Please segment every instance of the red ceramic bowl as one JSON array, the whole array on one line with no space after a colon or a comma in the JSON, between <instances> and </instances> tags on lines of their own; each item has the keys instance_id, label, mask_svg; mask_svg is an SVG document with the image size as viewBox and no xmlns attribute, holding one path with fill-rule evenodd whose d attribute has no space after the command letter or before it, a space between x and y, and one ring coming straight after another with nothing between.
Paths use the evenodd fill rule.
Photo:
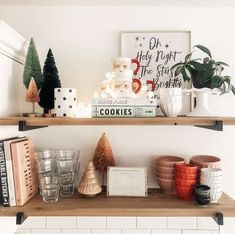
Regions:
<instances>
[{"instance_id":1,"label":"red ceramic bowl","mask_svg":"<svg viewBox=\"0 0 235 234\"><path fill-rule=\"evenodd\" d=\"M193 196L193 188L195 187L188 187L176 186L175 189L176 189L176 193L180 199L185 200L192 200Z\"/></svg>"},{"instance_id":2,"label":"red ceramic bowl","mask_svg":"<svg viewBox=\"0 0 235 234\"><path fill-rule=\"evenodd\" d=\"M188 180L196 180L198 176L198 173L188 174L190 173L184 173L177 171L175 173L175 178L183 179Z\"/></svg>"},{"instance_id":3,"label":"red ceramic bowl","mask_svg":"<svg viewBox=\"0 0 235 234\"><path fill-rule=\"evenodd\" d=\"M156 164L160 166L168 167L172 167L177 163L184 163L184 158L176 156L160 156L162 157L158 157L156 160Z\"/></svg>"},{"instance_id":4,"label":"red ceramic bowl","mask_svg":"<svg viewBox=\"0 0 235 234\"><path fill-rule=\"evenodd\" d=\"M169 179L161 178L157 176L156 179L160 187L163 191L164 193L169 194L175 194L175 183L174 179Z\"/></svg>"},{"instance_id":5,"label":"red ceramic bowl","mask_svg":"<svg viewBox=\"0 0 235 234\"><path fill-rule=\"evenodd\" d=\"M221 159L219 157L207 155L197 155L192 157L191 157L190 161L194 164L199 165L202 167L219 168L220 166Z\"/></svg>"},{"instance_id":6,"label":"red ceramic bowl","mask_svg":"<svg viewBox=\"0 0 235 234\"><path fill-rule=\"evenodd\" d=\"M189 164L183 163L185 164L177 164L175 165L176 171L184 173L195 174L197 173L198 167L195 165Z\"/></svg>"},{"instance_id":7,"label":"red ceramic bowl","mask_svg":"<svg viewBox=\"0 0 235 234\"><path fill-rule=\"evenodd\" d=\"M175 182L176 186L178 186L191 187L196 185L197 181L196 179L192 180L187 180L176 178L175 177Z\"/></svg>"}]
</instances>

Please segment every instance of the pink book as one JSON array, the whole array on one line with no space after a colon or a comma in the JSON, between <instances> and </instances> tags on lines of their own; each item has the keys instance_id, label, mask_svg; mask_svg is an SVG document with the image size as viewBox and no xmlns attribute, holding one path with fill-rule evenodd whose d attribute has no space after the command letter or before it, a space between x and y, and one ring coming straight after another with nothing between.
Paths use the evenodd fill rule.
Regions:
<instances>
[{"instance_id":1,"label":"pink book","mask_svg":"<svg viewBox=\"0 0 235 234\"><path fill-rule=\"evenodd\" d=\"M11 143L12 160L14 179L15 188L16 202L16 206L22 206L28 201L36 194L37 194L38 188L36 168L36 162L35 160L33 144L31 139L27 139L19 142L15 142Z\"/></svg>"}]
</instances>

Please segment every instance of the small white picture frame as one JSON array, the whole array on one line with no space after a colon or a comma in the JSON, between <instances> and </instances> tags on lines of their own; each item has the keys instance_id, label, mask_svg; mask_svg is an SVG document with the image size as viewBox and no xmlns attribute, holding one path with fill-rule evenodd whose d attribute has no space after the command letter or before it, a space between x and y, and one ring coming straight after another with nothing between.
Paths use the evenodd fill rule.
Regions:
<instances>
[{"instance_id":1,"label":"small white picture frame","mask_svg":"<svg viewBox=\"0 0 235 234\"><path fill-rule=\"evenodd\" d=\"M147 168L145 167L108 167L107 176L107 196L117 196L138 197L147 197L148 193L146 192L148 191L147 184Z\"/></svg>"}]
</instances>

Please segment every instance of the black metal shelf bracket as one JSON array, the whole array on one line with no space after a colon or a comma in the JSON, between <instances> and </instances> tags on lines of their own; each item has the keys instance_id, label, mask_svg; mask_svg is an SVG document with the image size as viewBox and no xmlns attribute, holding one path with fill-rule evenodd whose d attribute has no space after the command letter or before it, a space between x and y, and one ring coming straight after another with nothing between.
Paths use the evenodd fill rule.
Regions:
<instances>
[{"instance_id":1,"label":"black metal shelf bracket","mask_svg":"<svg viewBox=\"0 0 235 234\"><path fill-rule=\"evenodd\" d=\"M224 218L223 214L224 213L218 212L214 214L216 215L213 217L213 218L218 225L224 225Z\"/></svg>"},{"instance_id":2,"label":"black metal shelf bracket","mask_svg":"<svg viewBox=\"0 0 235 234\"><path fill-rule=\"evenodd\" d=\"M17 225L21 225L26 219L28 217L25 217L23 212L18 212L16 215L16 223Z\"/></svg>"},{"instance_id":3,"label":"black metal shelf bracket","mask_svg":"<svg viewBox=\"0 0 235 234\"><path fill-rule=\"evenodd\" d=\"M195 127L198 127L212 130L217 131L223 131L223 121L221 120L216 120L214 125L195 125Z\"/></svg>"},{"instance_id":4,"label":"black metal shelf bracket","mask_svg":"<svg viewBox=\"0 0 235 234\"><path fill-rule=\"evenodd\" d=\"M42 128L47 127L49 126L30 126L32 125L28 126L26 122L27 121L19 121L18 130L19 131L26 131Z\"/></svg>"}]
</instances>

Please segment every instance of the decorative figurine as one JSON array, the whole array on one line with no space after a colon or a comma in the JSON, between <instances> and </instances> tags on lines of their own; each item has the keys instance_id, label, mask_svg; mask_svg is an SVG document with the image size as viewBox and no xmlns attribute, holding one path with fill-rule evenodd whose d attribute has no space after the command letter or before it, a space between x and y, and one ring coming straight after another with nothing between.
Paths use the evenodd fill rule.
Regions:
<instances>
[{"instance_id":1,"label":"decorative figurine","mask_svg":"<svg viewBox=\"0 0 235 234\"><path fill-rule=\"evenodd\" d=\"M82 177L78 187L77 188L78 192L83 195L89 198L91 198L102 191L102 189L97 177L94 166L93 161L90 161L87 166L85 171L84 172L83 177Z\"/></svg>"}]
</instances>

